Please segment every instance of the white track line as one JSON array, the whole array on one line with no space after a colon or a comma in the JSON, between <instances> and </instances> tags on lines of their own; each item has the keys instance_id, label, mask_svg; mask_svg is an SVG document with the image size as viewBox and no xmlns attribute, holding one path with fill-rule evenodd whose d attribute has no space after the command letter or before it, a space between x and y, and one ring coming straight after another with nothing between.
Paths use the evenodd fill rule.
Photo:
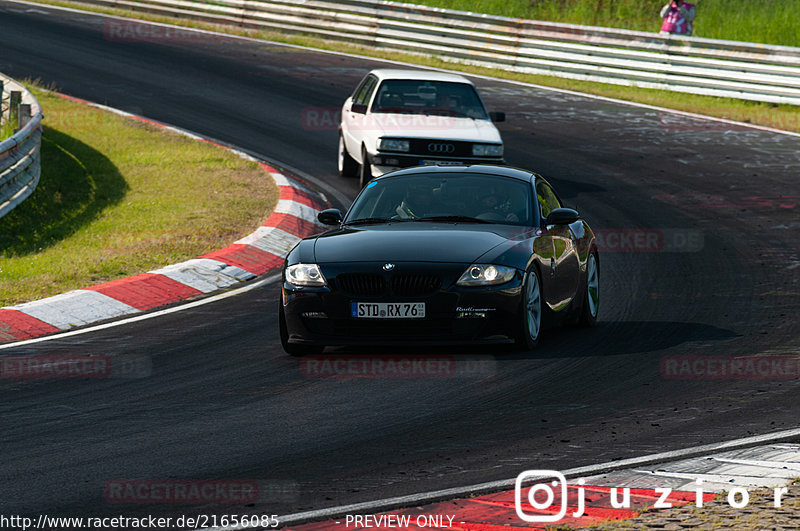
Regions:
<instances>
[{"instance_id":1,"label":"white track line","mask_svg":"<svg viewBox=\"0 0 800 531\"><path fill-rule=\"evenodd\" d=\"M791 470L800 472L800 462L774 461L728 458L712 458L716 461L721 463L742 465L767 468L771 468Z\"/></svg>"},{"instance_id":2,"label":"white track line","mask_svg":"<svg viewBox=\"0 0 800 531\"><path fill-rule=\"evenodd\" d=\"M245 293L251 290L276 282L281 278L281 273L270 276L246 286L195 301L161 310L129 318L71 331L0 345L0 350L11 349L53 340L59 340L70 337L112 328L161 316L193 308Z\"/></svg>"},{"instance_id":3,"label":"white track line","mask_svg":"<svg viewBox=\"0 0 800 531\"><path fill-rule=\"evenodd\" d=\"M503 82L514 85L523 86L597 100L669 113L682 116L708 120L731 125L774 133L800 137L800 133L788 131L705 115L601 96L570 90L483 75L468 73L462 71L433 67L400 61L379 58L351 53L320 49L311 47L248 37L215 31L168 24L121 16L111 15L35 2L28 2L24 0L7 0L7 1L31 6L42 7L87 15L92 15L134 22L146 23L155 26L167 28L176 28L216 36L274 45L297 49L310 50L320 53L380 62L441 72L455 73L477 78Z\"/></svg>"},{"instance_id":4,"label":"white track line","mask_svg":"<svg viewBox=\"0 0 800 531\"><path fill-rule=\"evenodd\" d=\"M384 499L287 515L279 518L281 526L334 518L348 514L371 514L404 507L414 506L473 495L514 488L516 478L503 480ZM694 457L724 450L735 449L788 439L800 438L800 428L764 435L752 436L743 438L632 458L569 469L561 472L568 478L578 478L638 466L654 464L681 458ZM212 528L216 531L233 531L243 528L235 527Z\"/></svg>"},{"instance_id":5,"label":"white track line","mask_svg":"<svg viewBox=\"0 0 800 531\"><path fill-rule=\"evenodd\" d=\"M634 472L655 477L666 478L683 479L692 484L696 484L696 480L701 480L707 489L711 485L726 486L729 488L733 486L755 488L764 486L769 487L781 486L786 484L790 480L798 474L776 477L747 476L728 474L717 474L674 472L634 470Z\"/></svg>"}]
</instances>

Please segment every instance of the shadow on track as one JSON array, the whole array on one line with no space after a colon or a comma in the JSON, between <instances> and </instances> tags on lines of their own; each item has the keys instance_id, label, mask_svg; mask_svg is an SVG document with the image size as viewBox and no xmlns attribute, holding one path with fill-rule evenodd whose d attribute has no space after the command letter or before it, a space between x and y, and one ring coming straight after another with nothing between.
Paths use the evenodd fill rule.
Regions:
<instances>
[{"instance_id":1,"label":"shadow on track","mask_svg":"<svg viewBox=\"0 0 800 531\"><path fill-rule=\"evenodd\" d=\"M514 351L510 345L478 346L474 345L437 347L395 346L370 347L366 346L342 347L327 350L326 354L334 356L345 354L366 355L402 355L413 356L436 355L492 355L500 359L538 359L600 357L654 352L679 346L686 343L730 341L740 336L732 331L700 323L649 321L627 321L615 323L601 321L595 329L583 329L564 326L552 328L544 332L536 349L524 352Z\"/></svg>"}]
</instances>

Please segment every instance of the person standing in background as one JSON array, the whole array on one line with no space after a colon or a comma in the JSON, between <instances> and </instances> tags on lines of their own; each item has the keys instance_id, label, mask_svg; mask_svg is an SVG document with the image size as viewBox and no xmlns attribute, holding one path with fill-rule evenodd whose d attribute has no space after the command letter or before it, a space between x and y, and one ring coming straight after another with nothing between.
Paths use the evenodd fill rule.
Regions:
<instances>
[{"instance_id":1,"label":"person standing in background","mask_svg":"<svg viewBox=\"0 0 800 531\"><path fill-rule=\"evenodd\" d=\"M661 30L661 34L678 34L688 36L692 35L693 27L693 21L696 15L696 8L694 4L687 3L682 0L672 0L661 9L660 15L664 20Z\"/></svg>"}]
</instances>

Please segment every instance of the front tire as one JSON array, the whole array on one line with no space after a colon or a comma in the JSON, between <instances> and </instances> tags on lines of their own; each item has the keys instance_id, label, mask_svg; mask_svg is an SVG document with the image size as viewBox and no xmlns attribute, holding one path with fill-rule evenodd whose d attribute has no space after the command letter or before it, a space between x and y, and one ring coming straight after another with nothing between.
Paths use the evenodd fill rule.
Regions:
<instances>
[{"instance_id":1,"label":"front tire","mask_svg":"<svg viewBox=\"0 0 800 531\"><path fill-rule=\"evenodd\" d=\"M284 351L291 356L297 357L302 356L320 354L324 350L324 346L295 344L289 342L288 328L286 324L285 315L282 303L279 302L279 327L281 344Z\"/></svg>"},{"instance_id":2,"label":"front tire","mask_svg":"<svg viewBox=\"0 0 800 531\"><path fill-rule=\"evenodd\" d=\"M541 289L541 283L537 268L533 266L526 273L522 288L523 292L522 299L522 314L520 318L519 330L516 342L516 346L521 349L530 350L534 349L537 344L541 333L543 309Z\"/></svg>"},{"instance_id":3,"label":"front tire","mask_svg":"<svg viewBox=\"0 0 800 531\"><path fill-rule=\"evenodd\" d=\"M599 264L596 251L592 251L587 258L587 272L584 299L583 304L578 322L580 326L591 327L596 326L599 309Z\"/></svg>"},{"instance_id":4,"label":"front tire","mask_svg":"<svg viewBox=\"0 0 800 531\"><path fill-rule=\"evenodd\" d=\"M359 177L360 183L360 187L363 189L372 178L371 170L370 165L368 159L366 148L362 146L361 154L362 162L360 166Z\"/></svg>"},{"instance_id":5,"label":"front tire","mask_svg":"<svg viewBox=\"0 0 800 531\"><path fill-rule=\"evenodd\" d=\"M339 175L343 177L355 177L358 172L359 166L356 160L351 157L347 150L342 133L340 131L339 138L338 155L337 162Z\"/></svg>"}]
</instances>

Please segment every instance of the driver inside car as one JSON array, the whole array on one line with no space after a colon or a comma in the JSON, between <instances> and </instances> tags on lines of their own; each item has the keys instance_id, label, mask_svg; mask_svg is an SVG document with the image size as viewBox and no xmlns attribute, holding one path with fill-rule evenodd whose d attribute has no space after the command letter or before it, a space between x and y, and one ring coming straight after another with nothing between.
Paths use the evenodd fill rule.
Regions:
<instances>
[{"instance_id":1,"label":"driver inside car","mask_svg":"<svg viewBox=\"0 0 800 531\"><path fill-rule=\"evenodd\" d=\"M426 187L417 185L408 188L404 198L400 204L396 209L396 215L403 219L409 219L425 217L430 215L430 211L433 203L432 191Z\"/></svg>"},{"instance_id":2,"label":"driver inside car","mask_svg":"<svg viewBox=\"0 0 800 531\"><path fill-rule=\"evenodd\" d=\"M447 93L438 93L436 101L436 110L459 112L459 104L457 99L451 95Z\"/></svg>"},{"instance_id":3,"label":"driver inside car","mask_svg":"<svg viewBox=\"0 0 800 531\"><path fill-rule=\"evenodd\" d=\"M480 213L475 217L492 221L498 221L503 220L509 222L519 222L519 217L514 213L509 211L510 201L501 197L500 193L490 192L481 198L479 207Z\"/></svg>"}]
</instances>

